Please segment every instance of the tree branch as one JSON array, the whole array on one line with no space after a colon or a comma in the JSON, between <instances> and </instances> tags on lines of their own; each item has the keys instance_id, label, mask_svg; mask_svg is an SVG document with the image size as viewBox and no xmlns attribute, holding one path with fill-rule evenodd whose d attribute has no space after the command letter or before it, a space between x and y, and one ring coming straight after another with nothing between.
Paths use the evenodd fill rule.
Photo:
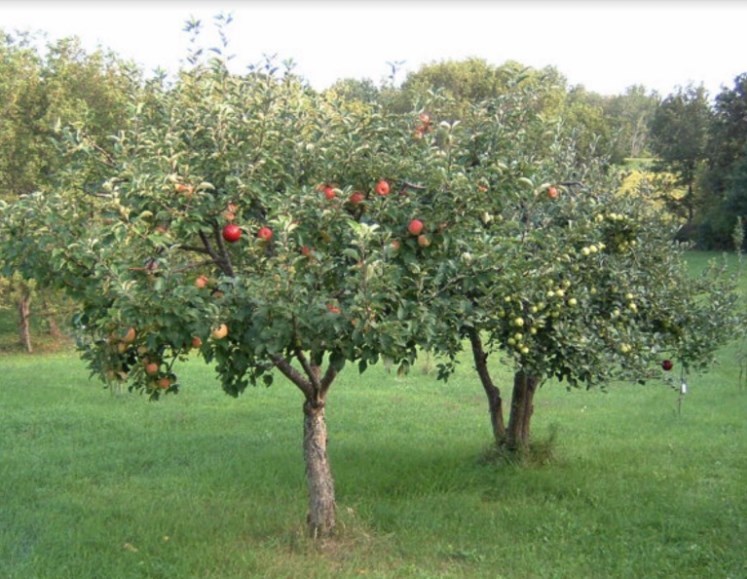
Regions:
<instances>
[{"instance_id":1,"label":"tree branch","mask_svg":"<svg viewBox=\"0 0 747 579\"><path fill-rule=\"evenodd\" d=\"M294 350L295 357L299 360L315 391L320 391L320 385L318 373L315 371L315 367L310 364L304 353L299 347L295 347Z\"/></svg>"},{"instance_id":2,"label":"tree branch","mask_svg":"<svg viewBox=\"0 0 747 579\"><path fill-rule=\"evenodd\" d=\"M329 364L324 376L321 381L320 386L320 394L323 400L325 396L330 386L337 374L337 371L332 364Z\"/></svg>"},{"instance_id":3,"label":"tree branch","mask_svg":"<svg viewBox=\"0 0 747 579\"><path fill-rule=\"evenodd\" d=\"M298 387L304 394L309 401L314 399L315 390L310 382L303 377L286 359L278 355L271 355L271 359L280 372Z\"/></svg>"},{"instance_id":4,"label":"tree branch","mask_svg":"<svg viewBox=\"0 0 747 579\"><path fill-rule=\"evenodd\" d=\"M224 270L230 277L234 277L234 271L231 263L229 254L228 253L221 234L220 228L217 222L213 222L213 227L214 237L220 252L221 262L224 266Z\"/></svg>"},{"instance_id":5,"label":"tree branch","mask_svg":"<svg viewBox=\"0 0 747 579\"><path fill-rule=\"evenodd\" d=\"M181 245L180 244L179 249L186 251L189 251L199 253L210 255L210 251L203 247L191 246L185 245Z\"/></svg>"},{"instance_id":6,"label":"tree branch","mask_svg":"<svg viewBox=\"0 0 747 579\"><path fill-rule=\"evenodd\" d=\"M222 240L220 240L220 234L218 231L216 237L219 241L219 245L221 248L223 256L216 253L212 246L208 237L203 230L198 232L204 246L204 253L207 253L226 275L233 277L234 276L234 272L225 252L225 247L222 246ZM217 228L217 224L213 226L215 232Z\"/></svg>"}]
</instances>

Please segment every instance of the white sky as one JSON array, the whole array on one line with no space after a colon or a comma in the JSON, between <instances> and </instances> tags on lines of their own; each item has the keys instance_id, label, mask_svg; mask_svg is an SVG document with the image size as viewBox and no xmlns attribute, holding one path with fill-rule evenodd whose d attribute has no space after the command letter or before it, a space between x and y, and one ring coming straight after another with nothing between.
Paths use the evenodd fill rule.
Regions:
<instances>
[{"instance_id":1,"label":"white sky","mask_svg":"<svg viewBox=\"0 0 747 579\"><path fill-rule=\"evenodd\" d=\"M525 0L443 1L431 0L328 1L254 0L234 1L181 0L81 1L1 0L0 5L0 27L7 32L17 29L46 31L52 39L72 35L79 36L87 48L105 46L151 70L158 66L174 71L186 54L187 36L181 29L190 15L202 19L207 26L218 12L232 13L235 19L229 30L230 50L242 66L258 61L263 54L277 54L280 59L292 58L297 64L296 71L317 88L323 88L340 78L369 78L377 83L390 72L387 62L406 61L397 80L424 63L477 56L497 65L511 59L533 67L556 66L569 82L603 94L619 94L632 84L641 84L664 95L690 82L702 83L714 97L722 86L733 87L734 77L747 71L747 2L717 0L689 1Z\"/></svg>"}]
</instances>

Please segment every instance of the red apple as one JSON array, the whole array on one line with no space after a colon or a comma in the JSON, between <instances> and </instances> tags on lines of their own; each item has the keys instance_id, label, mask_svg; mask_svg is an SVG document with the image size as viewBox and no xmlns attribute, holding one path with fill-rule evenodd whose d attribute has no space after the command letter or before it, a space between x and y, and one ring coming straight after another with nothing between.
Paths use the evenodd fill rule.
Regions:
<instances>
[{"instance_id":1,"label":"red apple","mask_svg":"<svg viewBox=\"0 0 747 579\"><path fill-rule=\"evenodd\" d=\"M312 254L312 249L308 246L305 245L301 247L300 252L304 257L310 257Z\"/></svg>"},{"instance_id":2,"label":"red apple","mask_svg":"<svg viewBox=\"0 0 747 579\"><path fill-rule=\"evenodd\" d=\"M201 347L203 342L201 338L198 336L194 336L191 340L191 347L197 349Z\"/></svg>"},{"instance_id":3,"label":"red apple","mask_svg":"<svg viewBox=\"0 0 747 579\"><path fill-rule=\"evenodd\" d=\"M673 366L673 362L671 360L667 359L662 361L662 367L664 371L668 371L672 370Z\"/></svg>"},{"instance_id":4,"label":"red apple","mask_svg":"<svg viewBox=\"0 0 747 579\"><path fill-rule=\"evenodd\" d=\"M558 196L558 190L554 187L552 186L547 189L547 194L550 199L556 199Z\"/></svg>"},{"instance_id":5,"label":"red apple","mask_svg":"<svg viewBox=\"0 0 747 579\"><path fill-rule=\"evenodd\" d=\"M322 190L326 199L329 200L333 199L337 196L333 187L329 185L325 185Z\"/></svg>"},{"instance_id":6,"label":"red apple","mask_svg":"<svg viewBox=\"0 0 747 579\"><path fill-rule=\"evenodd\" d=\"M381 196L387 196L390 192L390 186L387 181L382 179L378 181L375 187L376 193Z\"/></svg>"},{"instance_id":7,"label":"red apple","mask_svg":"<svg viewBox=\"0 0 747 579\"><path fill-rule=\"evenodd\" d=\"M418 236L417 241L419 246L424 248L428 247L431 243L430 239L427 235L423 234L422 234Z\"/></svg>"},{"instance_id":8,"label":"red apple","mask_svg":"<svg viewBox=\"0 0 747 579\"><path fill-rule=\"evenodd\" d=\"M423 222L418 219L412 219L408 225L408 232L414 236L418 236L422 233L424 226Z\"/></svg>"},{"instance_id":9,"label":"red apple","mask_svg":"<svg viewBox=\"0 0 747 579\"><path fill-rule=\"evenodd\" d=\"M333 304L328 304L327 307L328 311L333 314L340 314L341 311L339 307Z\"/></svg>"},{"instance_id":10,"label":"red apple","mask_svg":"<svg viewBox=\"0 0 747 579\"><path fill-rule=\"evenodd\" d=\"M158 387L162 389L167 389L171 386L171 382L170 378L166 377L161 377L157 382Z\"/></svg>"},{"instance_id":11,"label":"red apple","mask_svg":"<svg viewBox=\"0 0 747 579\"><path fill-rule=\"evenodd\" d=\"M426 126L430 124L430 119L429 115L425 113L420 113L419 118L422 124Z\"/></svg>"},{"instance_id":12,"label":"red apple","mask_svg":"<svg viewBox=\"0 0 747 579\"><path fill-rule=\"evenodd\" d=\"M150 362L145 365L145 370L146 374L151 375L155 375L159 372L159 368L160 368L159 364L155 362Z\"/></svg>"},{"instance_id":13,"label":"red apple","mask_svg":"<svg viewBox=\"0 0 747 579\"><path fill-rule=\"evenodd\" d=\"M194 283L197 288L200 289L206 288L209 282L209 278L205 275L201 275L196 278Z\"/></svg>"},{"instance_id":14,"label":"red apple","mask_svg":"<svg viewBox=\"0 0 747 579\"><path fill-rule=\"evenodd\" d=\"M239 240L241 236L241 228L237 225L231 223L224 226L222 233L224 240L230 243L233 243Z\"/></svg>"},{"instance_id":15,"label":"red apple","mask_svg":"<svg viewBox=\"0 0 747 579\"><path fill-rule=\"evenodd\" d=\"M361 192L355 192L351 194L349 198L349 202L354 205L357 205L361 203L365 200L365 195Z\"/></svg>"},{"instance_id":16,"label":"red apple","mask_svg":"<svg viewBox=\"0 0 747 579\"><path fill-rule=\"evenodd\" d=\"M258 231L257 236L263 241L268 242L272 239L273 235L272 231L269 227L263 226Z\"/></svg>"}]
</instances>

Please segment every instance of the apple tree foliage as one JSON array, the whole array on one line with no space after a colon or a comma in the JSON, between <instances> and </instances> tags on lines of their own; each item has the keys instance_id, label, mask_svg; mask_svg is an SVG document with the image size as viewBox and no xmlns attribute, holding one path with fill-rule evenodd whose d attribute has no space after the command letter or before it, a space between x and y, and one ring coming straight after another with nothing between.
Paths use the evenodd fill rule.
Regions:
<instances>
[{"instance_id":1,"label":"apple tree foliage","mask_svg":"<svg viewBox=\"0 0 747 579\"><path fill-rule=\"evenodd\" d=\"M4 261L68 290L81 306L76 319L82 353L93 371L108 381L124 381L153 398L179 391L178 362L192 350L214 364L226 393L237 395L250 385L271 384L278 371L303 394L305 460L310 502L309 531L322 536L334 529L334 485L326 447L325 405L331 385L347 363L362 371L385 356L406 369L421 348L446 355L441 375L447 377L466 341L488 398L496 441L518 451L528 444L533 395L544 379L556 377L574 386L598 384L618 375L646 377L665 354L688 366L702 362L735 326L733 287L719 276L702 281L689 279L665 218L639 200L615 195L593 166L580 167L572 138L560 120L537 113L543 90L533 83L467 108L457 120L449 96L431 92L413 112L391 113L378 104L336 99L333 92L320 95L269 62L243 76L231 74L218 58L182 71L172 85L153 83L131 99L129 120L105 152L82 131L67 131L68 162L62 188L30 195L2 209ZM515 367L511 414L504 426L501 390L491 380L486 358L496 352Z\"/></svg>"},{"instance_id":2,"label":"apple tree foliage","mask_svg":"<svg viewBox=\"0 0 747 579\"><path fill-rule=\"evenodd\" d=\"M271 63L245 76L230 75L219 59L182 72L173 86L153 85L131 104L131 118L106 152L88 139L85 131L67 131L69 163L60 190L32 194L5 208L3 230L6 263L35 273L38 279L64 287L82 307L76 318L80 347L92 370L108 381L123 381L155 398L180 389L175 363L193 348L216 367L225 391L236 396L250 384L270 384L277 368L304 396L304 446L310 495L310 527L313 534L327 534L334 526L334 489L326 451L325 403L330 386L345 363L355 362L361 371L384 355L406 366L414 359L418 345L437 339L439 322L426 300L418 298L427 273L416 265L421 246L405 232L410 218L424 207L416 194L433 189L440 177L428 169L429 147L412 147L412 115L405 119L315 95L293 76L279 73ZM223 235L228 224L238 225L241 234ZM406 256L407 269L393 259L394 254ZM409 288L404 299L395 289L403 285Z\"/></svg>"},{"instance_id":3,"label":"apple tree foliage","mask_svg":"<svg viewBox=\"0 0 747 579\"><path fill-rule=\"evenodd\" d=\"M615 378L645 380L661 376L661 365L664 359L673 359L685 371L705 367L718 347L741 331L744 316L737 309L736 279L715 266L696 279L689 275L681 248L672 241L679 223L641 197L619 195L599 163L579 164L572 135L565 132L562 124L541 115L527 114L539 92L533 88L475 105L460 124L426 137L450 159L441 188L447 192L440 201L454 209L447 235L454 235L460 242L447 248L447 255L431 254L421 266L428 269L439 320L452 326L449 334L468 338L478 374L488 397L495 442L512 451L527 449L535 390L547 379L556 378L572 387L602 385ZM498 353L516 369L508 424L504 421L501 391L491 378L486 359L492 353ZM463 343L450 340L439 344L452 359Z\"/></svg>"}]
</instances>

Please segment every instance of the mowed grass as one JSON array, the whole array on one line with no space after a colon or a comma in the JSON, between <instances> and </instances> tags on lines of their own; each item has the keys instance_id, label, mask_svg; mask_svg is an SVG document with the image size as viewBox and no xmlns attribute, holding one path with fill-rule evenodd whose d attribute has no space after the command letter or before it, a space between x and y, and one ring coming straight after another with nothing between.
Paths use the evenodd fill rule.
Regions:
<instances>
[{"instance_id":1,"label":"mowed grass","mask_svg":"<svg viewBox=\"0 0 747 579\"><path fill-rule=\"evenodd\" d=\"M16 578L451 577L747 577L747 389L739 384L739 358L746 347L736 344L722 350L717 366L708 374L688 377L690 389L678 413L677 393L662 380L645 385L615 384L606 391L566 391L562 385L548 382L537 395L534 424L535 440L555 439L551 461L522 467L481 461L491 438L484 396L466 358L448 384L437 382L423 360L403 379L376 366L361 376L349 367L332 387L328 408L329 448L336 481L340 530L334 539L316 544L305 537L306 492L301 447L302 395L280 378L273 387L252 389L236 400L222 393L211 369L195 359L182 367L183 393L151 404L138 394L112 394L90 379L83 365L73 353L39 356L5 355L0 360L0 577ZM508 394L509 372L495 361L493 369Z\"/></svg>"}]
</instances>

